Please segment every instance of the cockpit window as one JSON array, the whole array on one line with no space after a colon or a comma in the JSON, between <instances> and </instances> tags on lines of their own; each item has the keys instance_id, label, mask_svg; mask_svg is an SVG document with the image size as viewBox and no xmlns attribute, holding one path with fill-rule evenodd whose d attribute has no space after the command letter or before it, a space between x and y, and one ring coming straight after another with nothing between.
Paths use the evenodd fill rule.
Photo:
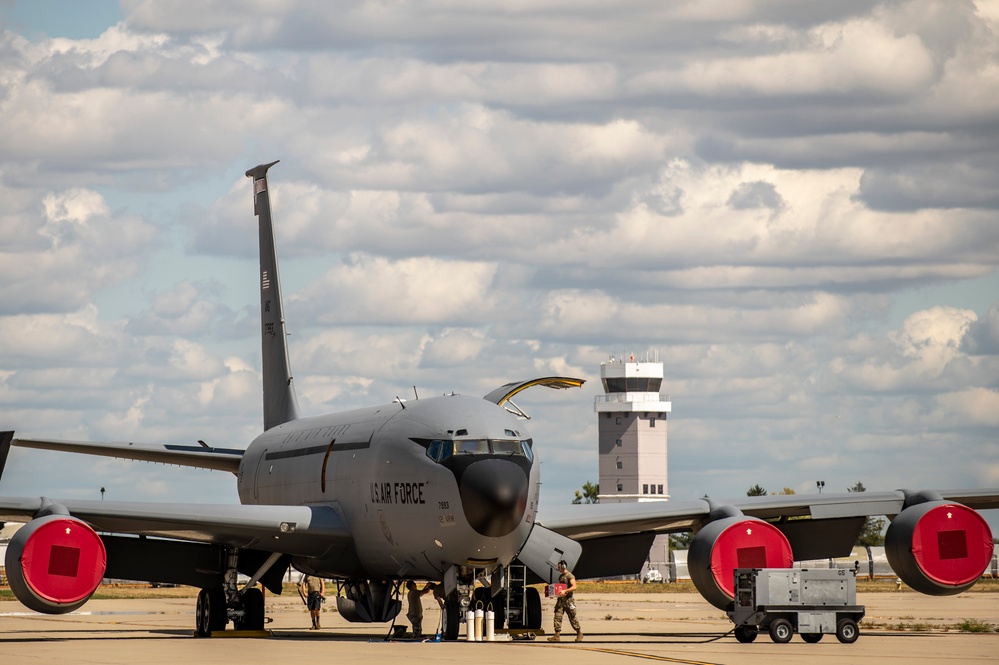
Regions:
<instances>
[{"instance_id":1,"label":"cockpit window","mask_svg":"<svg viewBox=\"0 0 999 665\"><path fill-rule=\"evenodd\" d=\"M492 452L497 455L514 455L523 454L521 448L521 442L516 440L498 440L491 440L492 448Z\"/></svg>"},{"instance_id":2,"label":"cockpit window","mask_svg":"<svg viewBox=\"0 0 999 665\"><path fill-rule=\"evenodd\" d=\"M475 439L473 440L459 440L454 442L455 450L455 455L474 455L489 454L489 441L484 439Z\"/></svg>"},{"instance_id":3,"label":"cockpit window","mask_svg":"<svg viewBox=\"0 0 999 665\"><path fill-rule=\"evenodd\" d=\"M441 452L442 441L438 440L433 440L429 445L427 449L427 456L435 461L439 461Z\"/></svg>"},{"instance_id":4,"label":"cockpit window","mask_svg":"<svg viewBox=\"0 0 999 665\"><path fill-rule=\"evenodd\" d=\"M534 459L532 447L531 448L532 440L524 440L520 441L522 452L529 461L533 462Z\"/></svg>"},{"instance_id":5,"label":"cockpit window","mask_svg":"<svg viewBox=\"0 0 999 665\"><path fill-rule=\"evenodd\" d=\"M427 444L426 455L436 462L443 462L453 455L465 456L470 455L516 456L525 457L532 462L534 458L531 439L469 439L467 440L432 440Z\"/></svg>"}]
</instances>

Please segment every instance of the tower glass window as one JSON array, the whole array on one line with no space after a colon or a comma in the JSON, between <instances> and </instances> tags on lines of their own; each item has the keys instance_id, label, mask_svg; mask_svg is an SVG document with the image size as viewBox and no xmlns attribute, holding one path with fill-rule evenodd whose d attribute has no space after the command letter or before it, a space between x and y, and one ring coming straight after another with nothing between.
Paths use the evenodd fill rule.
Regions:
<instances>
[{"instance_id":1,"label":"tower glass window","mask_svg":"<svg viewBox=\"0 0 999 665\"><path fill-rule=\"evenodd\" d=\"M603 378L602 381L605 393L646 392L659 392L662 381L662 377L623 377L619 378Z\"/></svg>"}]
</instances>

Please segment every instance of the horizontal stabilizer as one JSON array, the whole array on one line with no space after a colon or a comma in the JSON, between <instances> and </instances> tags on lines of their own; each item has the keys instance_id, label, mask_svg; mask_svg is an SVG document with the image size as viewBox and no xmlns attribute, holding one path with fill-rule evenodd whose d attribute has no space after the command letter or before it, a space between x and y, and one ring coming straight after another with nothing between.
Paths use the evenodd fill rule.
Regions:
<instances>
[{"instance_id":1,"label":"horizontal stabilizer","mask_svg":"<svg viewBox=\"0 0 999 665\"><path fill-rule=\"evenodd\" d=\"M232 449L167 444L163 445L146 445L130 443L99 443L59 440L29 439L13 439L12 445L22 447L111 457L131 460L153 462L237 473L244 450Z\"/></svg>"}]
</instances>

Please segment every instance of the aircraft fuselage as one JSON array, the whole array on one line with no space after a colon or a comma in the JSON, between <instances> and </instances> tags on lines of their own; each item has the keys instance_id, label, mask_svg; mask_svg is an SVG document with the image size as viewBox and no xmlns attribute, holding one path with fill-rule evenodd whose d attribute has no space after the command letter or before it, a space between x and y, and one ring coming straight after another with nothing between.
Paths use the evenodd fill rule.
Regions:
<instances>
[{"instance_id":1,"label":"aircraft fuselage","mask_svg":"<svg viewBox=\"0 0 999 665\"><path fill-rule=\"evenodd\" d=\"M243 457L238 476L239 497L243 504L331 505L351 528L356 556L332 556L311 561L308 567L328 577L392 578L401 576L437 579L453 564L487 567L512 561L531 532L538 506L539 474L532 441L521 420L487 400L454 395L413 401L295 420L274 427L255 438Z\"/></svg>"}]
</instances>

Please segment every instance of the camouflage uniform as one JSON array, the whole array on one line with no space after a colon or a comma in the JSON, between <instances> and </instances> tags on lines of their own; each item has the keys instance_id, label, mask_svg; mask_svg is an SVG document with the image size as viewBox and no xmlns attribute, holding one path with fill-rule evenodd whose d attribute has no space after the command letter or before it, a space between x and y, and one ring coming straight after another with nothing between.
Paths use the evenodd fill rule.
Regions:
<instances>
[{"instance_id":1,"label":"camouflage uniform","mask_svg":"<svg viewBox=\"0 0 999 665\"><path fill-rule=\"evenodd\" d=\"M417 638L422 637L422 629L423 611L421 599L421 593L414 587L407 592L408 606L407 617L412 625L413 636Z\"/></svg>"},{"instance_id":2,"label":"camouflage uniform","mask_svg":"<svg viewBox=\"0 0 999 665\"><path fill-rule=\"evenodd\" d=\"M573 592L568 592L557 598L554 611L554 629L556 634L561 632L563 612L568 616L569 622L573 629L579 633L581 629L576 614L576 610L573 598ZM559 583L564 584L568 587L572 586L575 580L573 574L567 570L560 574L558 579Z\"/></svg>"},{"instance_id":3,"label":"camouflage uniform","mask_svg":"<svg viewBox=\"0 0 999 665\"><path fill-rule=\"evenodd\" d=\"M432 585L428 584L422 589L418 589L416 585L413 581L409 581L407 584L408 593L407 591L408 608L407 617L411 622L413 635L416 638L422 638L422 623L424 614L421 597L433 590Z\"/></svg>"}]
</instances>

